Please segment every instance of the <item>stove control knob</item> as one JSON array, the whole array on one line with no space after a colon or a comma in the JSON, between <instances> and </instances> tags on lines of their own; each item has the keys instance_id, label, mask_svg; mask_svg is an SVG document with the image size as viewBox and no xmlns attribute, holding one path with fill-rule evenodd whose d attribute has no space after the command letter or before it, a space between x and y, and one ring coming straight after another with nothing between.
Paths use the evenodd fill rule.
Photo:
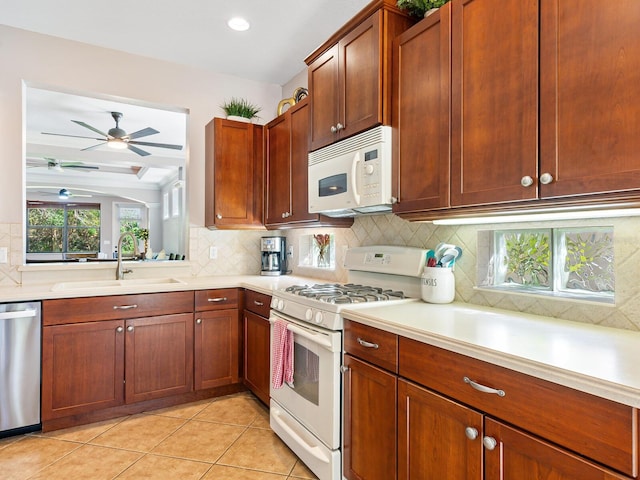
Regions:
<instances>
[{"instance_id":1,"label":"stove control knob","mask_svg":"<svg viewBox=\"0 0 640 480\"><path fill-rule=\"evenodd\" d=\"M306 310L305 314L305 318L307 321L311 321L313 317L313 312L310 308Z\"/></svg>"},{"instance_id":2,"label":"stove control knob","mask_svg":"<svg viewBox=\"0 0 640 480\"><path fill-rule=\"evenodd\" d=\"M274 309L277 308L278 299L274 297L273 297L270 304L270 307Z\"/></svg>"},{"instance_id":3,"label":"stove control knob","mask_svg":"<svg viewBox=\"0 0 640 480\"><path fill-rule=\"evenodd\" d=\"M322 312L318 311L317 313L316 311L315 320L314 318L315 323L320 324L324 323L323 322L323 316Z\"/></svg>"},{"instance_id":4,"label":"stove control knob","mask_svg":"<svg viewBox=\"0 0 640 480\"><path fill-rule=\"evenodd\" d=\"M277 309L281 311L284 309L284 300L280 299L278 299L277 305Z\"/></svg>"}]
</instances>

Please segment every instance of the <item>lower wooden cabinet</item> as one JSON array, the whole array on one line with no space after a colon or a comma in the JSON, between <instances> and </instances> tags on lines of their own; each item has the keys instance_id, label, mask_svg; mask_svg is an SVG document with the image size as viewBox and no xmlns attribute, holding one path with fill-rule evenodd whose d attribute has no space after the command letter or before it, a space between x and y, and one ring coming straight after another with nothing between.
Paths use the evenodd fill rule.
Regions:
<instances>
[{"instance_id":1,"label":"lower wooden cabinet","mask_svg":"<svg viewBox=\"0 0 640 480\"><path fill-rule=\"evenodd\" d=\"M269 406L270 392L270 324L268 319L249 311L244 311L244 381L248 388L265 404Z\"/></svg>"},{"instance_id":2,"label":"lower wooden cabinet","mask_svg":"<svg viewBox=\"0 0 640 480\"><path fill-rule=\"evenodd\" d=\"M42 366L42 420L79 414L99 409L117 406L124 403L124 321L120 320L50 326L43 327Z\"/></svg>"},{"instance_id":3,"label":"lower wooden cabinet","mask_svg":"<svg viewBox=\"0 0 640 480\"><path fill-rule=\"evenodd\" d=\"M238 346L239 342L238 313L237 307L232 309L205 311L196 313L195 330L195 389L197 390L231 384L239 382L239 355Z\"/></svg>"},{"instance_id":4,"label":"lower wooden cabinet","mask_svg":"<svg viewBox=\"0 0 640 480\"><path fill-rule=\"evenodd\" d=\"M396 480L396 412L397 396L396 391L397 379L395 375L357 359L349 355L345 355L344 362L346 369L343 380L343 412L344 418L343 441L343 474L348 480Z\"/></svg>"},{"instance_id":5,"label":"lower wooden cabinet","mask_svg":"<svg viewBox=\"0 0 640 480\"><path fill-rule=\"evenodd\" d=\"M193 313L180 314L127 320L125 336L125 399L127 403L139 402L189 392L193 387Z\"/></svg>"}]
</instances>

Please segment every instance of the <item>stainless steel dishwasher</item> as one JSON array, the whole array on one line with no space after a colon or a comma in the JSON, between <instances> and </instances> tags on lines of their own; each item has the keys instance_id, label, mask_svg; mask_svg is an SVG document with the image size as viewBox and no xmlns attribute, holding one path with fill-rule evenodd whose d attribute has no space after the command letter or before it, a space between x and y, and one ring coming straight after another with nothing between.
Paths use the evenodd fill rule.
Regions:
<instances>
[{"instance_id":1,"label":"stainless steel dishwasher","mask_svg":"<svg viewBox=\"0 0 640 480\"><path fill-rule=\"evenodd\" d=\"M0 304L0 437L37 430L41 428L40 407L41 362L41 302L30 302L28 303L10 303Z\"/></svg>"}]
</instances>

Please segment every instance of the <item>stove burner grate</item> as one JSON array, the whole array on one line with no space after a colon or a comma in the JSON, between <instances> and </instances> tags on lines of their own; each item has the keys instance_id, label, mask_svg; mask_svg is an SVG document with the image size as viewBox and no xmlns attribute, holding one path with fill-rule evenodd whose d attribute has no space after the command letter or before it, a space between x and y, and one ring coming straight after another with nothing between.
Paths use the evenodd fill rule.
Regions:
<instances>
[{"instance_id":1,"label":"stove burner grate","mask_svg":"<svg viewBox=\"0 0 640 480\"><path fill-rule=\"evenodd\" d=\"M309 298L312 298L325 303L339 304L360 303L390 300L405 299L403 291L397 291L375 287L348 283L350 284L316 284L311 286L305 285L295 285L286 288L284 291Z\"/></svg>"}]
</instances>

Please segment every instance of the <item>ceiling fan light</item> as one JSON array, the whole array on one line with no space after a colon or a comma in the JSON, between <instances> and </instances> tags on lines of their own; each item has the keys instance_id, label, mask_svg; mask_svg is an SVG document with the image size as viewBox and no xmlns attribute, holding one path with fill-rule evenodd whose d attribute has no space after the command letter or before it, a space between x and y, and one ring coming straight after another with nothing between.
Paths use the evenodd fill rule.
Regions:
<instances>
[{"instance_id":1,"label":"ceiling fan light","mask_svg":"<svg viewBox=\"0 0 640 480\"><path fill-rule=\"evenodd\" d=\"M228 20L227 24L232 30L239 31L245 31L249 29L250 27L250 23L245 19L241 17L234 17L229 20Z\"/></svg>"},{"instance_id":2,"label":"ceiling fan light","mask_svg":"<svg viewBox=\"0 0 640 480\"><path fill-rule=\"evenodd\" d=\"M127 143L119 138L114 138L116 139L109 139L107 143L107 144L110 148L117 149L126 149L127 147Z\"/></svg>"}]
</instances>

